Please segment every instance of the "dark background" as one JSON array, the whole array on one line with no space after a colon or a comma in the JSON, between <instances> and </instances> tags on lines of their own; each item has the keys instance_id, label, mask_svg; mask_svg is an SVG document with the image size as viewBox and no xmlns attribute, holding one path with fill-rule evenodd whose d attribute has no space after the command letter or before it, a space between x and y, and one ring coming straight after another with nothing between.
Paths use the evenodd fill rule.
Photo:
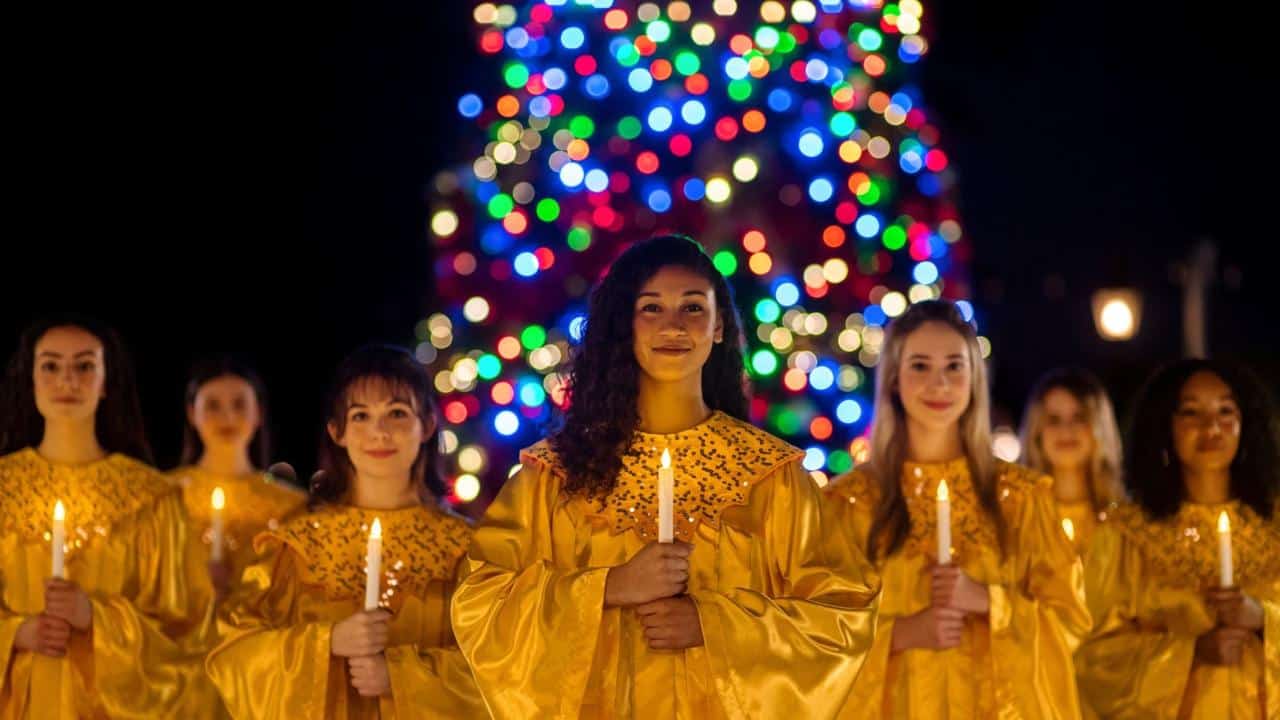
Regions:
<instances>
[{"instance_id":1,"label":"dark background","mask_svg":"<svg viewBox=\"0 0 1280 720\"><path fill-rule=\"evenodd\" d=\"M184 372L196 355L221 349L244 353L262 369L270 387L279 457L311 470L324 383L341 354L366 341L409 342L413 324L434 307L424 194L433 172L458 159L452 152L456 98L488 75L470 53L470 2L369 0L337 4L146 5L87 10L29 9L7 24L5 268L0 286L0 352L10 353L20 328L45 311L70 309L90 312L120 327L139 365L145 413L161 466L177 458ZM1181 298L1175 270L1198 238L1211 237L1219 248L1218 281L1210 293L1211 350L1250 361L1275 385L1280 375L1270 203L1276 157L1260 31L1238 25L1239 15L1122 3L1099 9L1072 3L951 3L925 3L932 44L921 79L959 173L964 226L976 244L975 277L983 329L993 339L997 417L1014 422L1028 387L1043 370L1066 363L1090 366L1106 380L1123 412L1144 373L1181 352ZM1138 287L1145 297L1141 334L1130 343L1103 343L1092 328L1090 292L1112 284Z\"/></svg>"}]
</instances>

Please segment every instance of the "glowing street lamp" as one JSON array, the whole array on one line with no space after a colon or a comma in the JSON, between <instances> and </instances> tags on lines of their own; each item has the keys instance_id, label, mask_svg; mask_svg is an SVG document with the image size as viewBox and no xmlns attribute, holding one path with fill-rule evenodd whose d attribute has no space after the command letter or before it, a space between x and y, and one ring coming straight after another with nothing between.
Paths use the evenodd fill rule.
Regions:
<instances>
[{"instance_id":1,"label":"glowing street lamp","mask_svg":"<svg viewBox=\"0 0 1280 720\"><path fill-rule=\"evenodd\" d=\"M1095 326L1102 339L1110 341L1126 341L1132 339L1139 329L1141 318L1141 295L1134 289L1120 288L1122 289L1103 289L1095 292L1092 299L1092 306Z\"/></svg>"}]
</instances>

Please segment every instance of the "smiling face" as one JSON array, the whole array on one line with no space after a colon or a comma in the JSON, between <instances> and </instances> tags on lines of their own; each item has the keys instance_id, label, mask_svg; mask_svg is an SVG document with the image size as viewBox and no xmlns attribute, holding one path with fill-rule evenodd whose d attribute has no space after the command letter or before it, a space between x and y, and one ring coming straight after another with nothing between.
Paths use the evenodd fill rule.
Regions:
<instances>
[{"instance_id":1,"label":"smiling face","mask_svg":"<svg viewBox=\"0 0 1280 720\"><path fill-rule=\"evenodd\" d=\"M1050 465L1057 470L1068 469L1077 470L1086 467L1095 450L1096 443L1086 407L1073 393L1064 388L1056 387L1047 391L1042 399L1044 419L1039 440L1042 450Z\"/></svg>"},{"instance_id":2,"label":"smiling face","mask_svg":"<svg viewBox=\"0 0 1280 720\"><path fill-rule=\"evenodd\" d=\"M966 341L959 332L940 322L926 322L905 338L898 372L897 393L909 420L929 430L945 431L954 429L971 403L973 370Z\"/></svg>"},{"instance_id":3,"label":"smiling face","mask_svg":"<svg viewBox=\"0 0 1280 720\"><path fill-rule=\"evenodd\" d=\"M1178 460L1185 469L1197 471L1221 471L1230 467L1238 451L1242 424L1242 413L1231 387L1216 374L1209 371L1201 371L1194 374L1186 381L1180 391L1178 404L1171 420L1174 448Z\"/></svg>"},{"instance_id":4,"label":"smiling face","mask_svg":"<svg viewBox=\"0 0 1280 720\"><path fill-rule=\"evenodd\" d=\"M633 351L641 372L651 380L665 383L686 381L701 374L715 344L723 341L723 323L717 311L715 292L711 282L695 271L681 266L668 266L660 269L641 287L636 299L633 320Z\"/></svg>"},{"instance_id":5,"label":"smiling face","mask_svg":"<svg viewBox=\"0 0 1280 720\"><path fill-rule=\"evenodd\" d=\"M93 422L97 408L103 396L106 376L103 344L97 337L82 328L74 326L62 326L49 329L35 345L33 379L35 399L38 411L47 422Z\"/></svg>"},{"instance_id":6,"label":"smiling face","mask_svg":"<svg viewBox=\"0 0 1280 720\"><path fill-rule=\"evenodd\" d=\"M412 395L407 388L398 387L380 378L367 378L353 384L348 392L344 426L331 422L327 429L335 443L346 450L356 473L356 482L388 483L398 490L411 480L412 469L425 440L435 430L421 416Z\"/></svg>"},{"instance_id":7,"label":"smiling face","mask_svg":"<svg viewBox=\"0 0 1280 720\"><path fill-rule=\"evenodd\" d=\"M211 379L200 386L192 403L188 408L188 418L206 448L226 447L239 449L248 446L261 424L261 415L255 390L249 382L240 376L228 374Z\"/></svg>"}]
</instances>

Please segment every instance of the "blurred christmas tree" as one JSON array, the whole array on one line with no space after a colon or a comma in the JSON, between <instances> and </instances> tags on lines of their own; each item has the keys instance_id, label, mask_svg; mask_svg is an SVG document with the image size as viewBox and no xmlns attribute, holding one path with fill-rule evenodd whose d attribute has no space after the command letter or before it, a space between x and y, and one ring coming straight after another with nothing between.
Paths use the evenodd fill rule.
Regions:
<instances>
[{"instance_id":1,"label":"blurred christmas tree","mask_svg":"<svg viewBox=\"0 0 1280 720\"><path fill-rule=\"evenodd\" d=\"M951 199L953 174L912 72L927 50L921 2L836 1L669 3L556 0L517 5L478 4L473 13L477 46L501 80L458 101L460 150L466 163L434 178L430 230L437 248L437 291L448 308L419 323L417 354L433 371L445 418L444 445L456 503L496 492L521 447L535 441L564 395L563 367L581 330L588 287L627 243L664 230L690 234L704 244L733 286L746 325L748 369L753 385L752 420L807 450L805 465L819 477L848 470L866 447L860 436L869 419L872 377L887 321L921 298L966 298L969 248Z\"/></svg>"}]
</instances>

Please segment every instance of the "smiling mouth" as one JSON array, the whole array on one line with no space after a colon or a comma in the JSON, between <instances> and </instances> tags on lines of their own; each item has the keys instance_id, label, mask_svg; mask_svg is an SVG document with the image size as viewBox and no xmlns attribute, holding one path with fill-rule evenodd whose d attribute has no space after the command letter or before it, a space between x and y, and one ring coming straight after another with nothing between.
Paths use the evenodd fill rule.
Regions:
<instances>
[{"instance_id":1,"label":"smiling mouth","mask_svg":"<svg viewBox=\"0 0 1280 720\"><path fill-rule=\"evenodd\" d=\"M370 450L366 451L367 455L377 458L385 458L396 454L396 450L392 449L385 449L383 450Z\"/></svg>"},{"instance_id":2,"label":"smiling mouth","mask_svg":"<svg viewBox=\"0 0 1280 720\"><path fill-rule=\"evenodd\" d=\"M667 355L680 355L685 354L691 351L691 348L679 347L660 347L652 349L655 353Z\"/></svg>"},{"instance_id":3,"label":"smiling mouth","mask_svg":"<svg viewBox=\"0 0 1280 720\"><path fill-rule=\"evenodd\" d=\"M56 403L67 404L79 404L79 398L72 396L62 396L60 397L55 397L54 400Z\"/></svg>"},{"instance_id":4,"label":"smiling mouth","mask_svg":"<svg viewBox=\"0 0 1280 720\"><path fill-rule=\"evenodd\" d=\"M945 410L953 406L955 402L945 401L923 401L923 404L934 410Z\"/></svg>"}]
</instances>

